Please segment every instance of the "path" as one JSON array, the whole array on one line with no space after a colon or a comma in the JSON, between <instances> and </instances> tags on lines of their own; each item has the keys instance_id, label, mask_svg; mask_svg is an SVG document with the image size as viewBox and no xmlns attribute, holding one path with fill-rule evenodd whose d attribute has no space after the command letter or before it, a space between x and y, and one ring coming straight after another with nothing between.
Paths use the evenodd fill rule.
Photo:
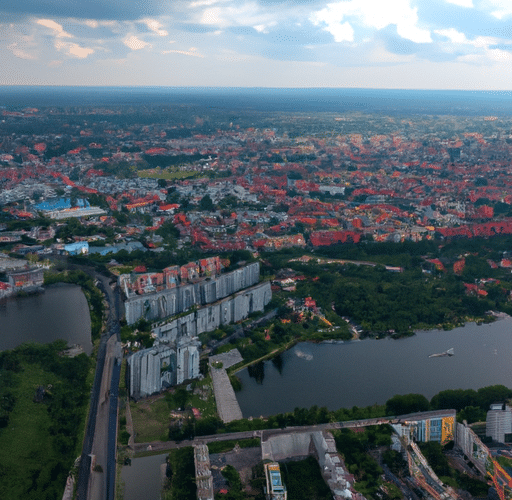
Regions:
<instances>
[{"instance_id":1,"label":"path","mask_svg":"<svg viewBox=\"0 0 512 500\"><path fill-rule=\"evenodd\" d=\"M212 377L214 391L218 414L221 420L226 423L236 420L241 420L243 416L232 386L226 371L224 368L215 368L211 365L210 369Z\"/></svg>"}]
</instances>

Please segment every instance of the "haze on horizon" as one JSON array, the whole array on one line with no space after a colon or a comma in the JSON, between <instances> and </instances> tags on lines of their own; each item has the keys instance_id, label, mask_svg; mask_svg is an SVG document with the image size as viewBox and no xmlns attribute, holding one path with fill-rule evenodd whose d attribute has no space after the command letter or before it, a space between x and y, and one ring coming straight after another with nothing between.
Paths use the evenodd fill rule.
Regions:
<instances>
[{"instance_id":1,"label":"haze on horizon","mask_svg":"<svg viewBox=\"0 0 512 500\"><path fill-rule=\"evenodd\" d=\"M93 0L19 0L15 2L3 2L0 8L0 59L2 63L0 85L162 86L239 87L322 87L493 90L512 90L512 2L507 0L325 0L176 0L169 2L158 0L112 2Z\"/></svg>"}]
</instances>

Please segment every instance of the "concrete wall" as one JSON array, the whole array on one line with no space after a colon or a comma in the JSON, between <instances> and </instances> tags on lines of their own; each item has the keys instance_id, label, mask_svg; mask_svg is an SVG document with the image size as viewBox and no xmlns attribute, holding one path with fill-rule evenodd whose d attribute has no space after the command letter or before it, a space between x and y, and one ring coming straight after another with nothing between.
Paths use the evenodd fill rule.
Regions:
<instances>
[{"instance_id":1,"label":"concrete wall","mask_svg":"<svg viewBox=\"0 0 512 500\"><path fill-rule=\"evenodd\" d=\"M268 459L274 461L279 461L287 458L300 457L304 457L310 455L310 447L312 439L312 433L290 433L283 435L275 436L268 438L268 440L261 443L262 451L262 460Z\"/></svg>"}]
</instances>

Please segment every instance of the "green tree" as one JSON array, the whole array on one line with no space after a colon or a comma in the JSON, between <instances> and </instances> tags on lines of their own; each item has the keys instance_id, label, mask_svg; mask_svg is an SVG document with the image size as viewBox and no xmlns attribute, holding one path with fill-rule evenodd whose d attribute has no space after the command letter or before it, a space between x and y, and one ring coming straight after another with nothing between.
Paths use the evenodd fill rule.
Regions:
<instances>
[{"instance_id":1,"label":"green tree","mask_svg":"<svg viewBox=\"0 0 512 500\"><path fill-rule=\"evenodd\" d=\"M431 408L429 402L425 396L418 394L408 394L406 395L396 395L386 402L386 415L399 415L418 412L427 411Z\"/></svg>"},{"instance_id":2,"label":"green tree","mask_svg":"<svg viewBox=\"0 0 512 500\"><path fill-rule=\"evenodd\" d=\"M200 201L199 208L203 211L212 211L214 210L214 206L213 202L211 198L207 193Z\"/></svg>"}]
</instances>

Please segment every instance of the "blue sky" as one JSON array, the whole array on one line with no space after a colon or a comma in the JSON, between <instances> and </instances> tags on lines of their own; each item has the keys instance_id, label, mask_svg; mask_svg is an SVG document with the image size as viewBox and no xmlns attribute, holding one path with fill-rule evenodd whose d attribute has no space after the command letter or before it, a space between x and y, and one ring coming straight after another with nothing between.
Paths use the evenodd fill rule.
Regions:
<instances>
[{"instance_id":1,"label":"blue sky","mask_svg":"<svg viewBox=\"0 0 512 500\"><path fill-rule=\"evenodd\" d=\"M13 0L1 2L0 10L0 85L130 85L262 87L333 87L512 90L512 0L158 0Z\"/></svg>"}]
</instances>

